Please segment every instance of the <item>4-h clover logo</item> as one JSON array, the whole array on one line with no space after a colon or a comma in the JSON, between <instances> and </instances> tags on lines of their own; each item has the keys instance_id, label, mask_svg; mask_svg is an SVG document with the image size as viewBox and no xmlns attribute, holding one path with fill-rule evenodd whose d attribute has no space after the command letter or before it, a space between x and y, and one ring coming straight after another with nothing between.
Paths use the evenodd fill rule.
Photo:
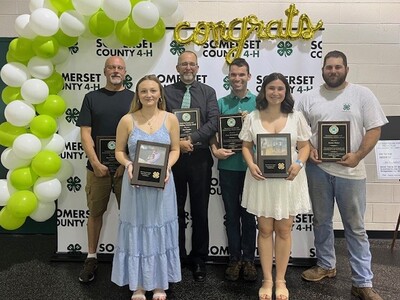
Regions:
<instances>
[{"instance_id":1,"label":"4-h clover logo","mask_svg":"<svg viewBox=\"0 0 400 300\"><path fill-rule=\"evenodd\" d=\"M277 53L281 56L286 56L284 57L290 56L293 52L292 46L293 48L293 46L291 42L287 41L286 42L280 41L277 46L278 48Z\"/></svg>"},{"instance_id":2,"label":"4-h clover logo","mask_svg":"<svg viewBox=\"0 0 400 300\"><path fill-rule=\"evenodd\" d=\"M115 150L116 146L116 142L115 141L111 141L107 143L107 148L110 150Z\"/></svg>"},{"instance_id":3,"label":"4-h clover logo","mask_svg":"<svg viewBox=\"0 0 400 300\"><path fill-rule=\"evenodd\" d=\"M83 248L78 244L74 244L76 245L70 244L67 247L68 253L78 253L82 252L80 250Z\"/></svg>"},{"instance_id":4,"label":"4-h clover logo","mask_svg":"<svg viewBox=\"0 0 400 300\"><path fill-rule=\"evenodd\" d=\"M232 127L236 125L236 122L234 118L229 118L227 121L227 123L228 127Z\"/></svg>"},{"instance_id":5,"label":"4-h clover logo","mask_svg":"<svg viewBox=\"0 0 400 300\"><path fill-rule=\"evenodd\" d=\"M349 104L344 104L343 106L343 110L346 111L350 111L351 105Z\"/></svg>"},{"instance_id":6,"label":"4-h clover logo","mask_svg":"<svg viewBox=\"0 0 400 300\"><path fill-rule=\"evenodd\" d=\"M68 108L65 113L66 117L65 118L68 123L71 123L75 124L78 118L79 114L79 110L75 108L71 109L72 108Z\"/></svg>"},{"instance_id":7,"label":"4-h clover logo","mask_svg":"<svg viewBox=\"0 0 400 300\"><path fill-rule=\"evenodd\" d=\"M131 88L133 84L132 83L132 79L133 79L130 75L126 75L124 81L123 80L123 85L128 89L130 89Z\"/></svg>"},{"instance_id":8,"label":"4-h clover logo","mask_svg":"<svg viewBox=\"0 0 400 300\"><path fill-rule=\"evenodd\" d=\"M191 115L188 113L183 113L182 116L182 120L186 122L187 122L191 119Z\"/></svg>"},{"instance_id":9,"label":"4-h clover logo","mask_svg":"<svg viewBox=\"0 0 400 300\"><path fill-rule=\"evenodd\" d=\"M170 44L170 52L174 55L180 56L178 55L182 54L185 50L185 48L180 44L174 40Z\"/></svg>"},{"instance_id":10,"label":"4-h clover logo","mask_svg":"<svg viewBox=\"0 0 400 300\"><path fill-rule=\"evenodd\" d=\"M75 176L76 177L71 177L67 179L67 189L70 191L76 192L80 190L82 186L81 183L81 181L79 177Z\"/></svg>"},{"instance_id":11,"label":"4-h clover logo","mask_svg":"<svg viewBox=\"0 0 400 300\"><path fill-rule=\"evenodd\" d=\"M226 76L223 81L223 87L225 90L229 90L230 86L229 78L230 77Z\"/></svg>"},{"instance_id":12,"label":"4-h clover logo","mask_svg":"<svg viewBox=\"0 0 400 300\"><path fill-rule=\"evenodd\" d=\"M71 55L75 54L79 51L78 42L76 43L72 46L68 48Z\"/></svg>"},{"instance_id":13,"label":"4-h clover logo","mask_svg":"<svg viewBox=\"0 0 400 300\"><path fill-rule=\"evenodd\" d=\"M160 173L156 171L154 172L153 173L153 178L155 179L159 179L160 177Z\"/></svg>"},{"instance_id":14,"label":"4-h clover logo","mask_svg":"<svg viewBox=\"0 0 400 300\"><path fill-rule=\"evenodd\" d=\"M330 126L328 131L332 134L335 135L339 132L339 130L338 126L334 125L333 125L331 126Z\"/></svg>"}]
</instances>

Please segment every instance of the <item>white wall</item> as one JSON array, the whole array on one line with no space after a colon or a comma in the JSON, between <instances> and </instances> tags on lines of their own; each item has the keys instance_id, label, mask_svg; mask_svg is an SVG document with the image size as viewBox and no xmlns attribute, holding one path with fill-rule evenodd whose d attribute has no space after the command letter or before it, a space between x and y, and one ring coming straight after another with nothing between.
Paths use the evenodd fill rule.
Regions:
<instances>
[{"instance_id":1,"label":"white wall","mask_svg":"<svg viewBox=\"0 0 400 300\"><path fill-rule=\"evenodd\" d=\"M215 0L179 0L180 5L184 13L184 19L194 25L199 21L223 21L227 23L236 18L241 18L253 13L261 20L268 21L274 19L286 19L284 13L291 3L295 3L300 15L307 14L314 24L321 19L324 23L323 43L324 53L334 49L341 50L347 54L350 68L349 81L367 86L374 92L380 101L387 116L400 114L400 0L377 1L369 0L349 1L329 0L331 1L309 0L289 1ZM400 210L400 186L399 181L385 181L377 179L375 160L375 154L371 153L366 159L368 175L366 224L368 230L393 230ZM14 21L17 16L29 12L29 0L0 0L0 37L13 37L17 35L14 29ZM339 217L335 217L335 228L342 228Z\"/></svg>"}]
</instances>

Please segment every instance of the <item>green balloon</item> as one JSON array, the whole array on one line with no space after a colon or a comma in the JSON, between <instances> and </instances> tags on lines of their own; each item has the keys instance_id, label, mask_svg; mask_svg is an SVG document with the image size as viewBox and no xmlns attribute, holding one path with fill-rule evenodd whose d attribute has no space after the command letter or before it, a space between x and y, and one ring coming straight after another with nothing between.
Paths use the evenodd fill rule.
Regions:
<instances>
[{"instance_id":1,"label":"green balloon","mask_svg":"<svg viewBox=\"0 0 400 300\"><path fill-rule=\"evenodd\" d=\"M69 10L73 10L74 8L73 4L72 4L71 0L50 0L51 5L55 8L61 13L66 11Z\"/></svg>"},{"instance_id":2,"label":"green balloon","mask_svg":"<svg viewBox=\"0 0 400 300\"><path fill-rule=\"evenodd\" d=\"M21 94L20 91L21 90L20 87L16 87L6 86L3 90L1 95L2 99L5 104L8 104L13 101L23 99Z\"/></svg>"},{"instance_id":3,"label":"green balloon","mask_svg":"<svg viewBox=\"0 0 400 300\"><path fill-rule=\"evenodd\" d=\"M144 0L130 0L132 7L132 8L138 3Z\"/></svg>"},{"instance_id":4,"label":"green balloon","mask_svg":"<svg viewBox=\"0 0 400 300\"><path fill-rule=\"evenodd\" d=\"M57 40L53 37L50 37L39 36L35 37L32 43L32 48L35 54L40 57L48 59L54 57L57 53L59 49L59 44Z\"/></svg>"},{"instance_id":5,"label":"green balloon","mask_svg":"<svg viewBox=\"0 0 400 300\"><path fill-rule=\"evenodd\" d=\"M39 114L44 115L48 115L54 118L56 118L60 116L65 112L66 108L66 104L63 98L57 95L49 95L44 102L40 103L41 104L36 105L36 110Z\"/></svg>"},{"instance_id":6,"label":"green balloon","mask_svg":"<svg viewBox=\"0 0 400 300\"><path fill-rule=\"evenodd\" d=\"M12 146L15 139L20 135L27 132L27 131L28 130L23 127L19 127L15 126L8 122L3 122L0 126L0 145L4 146L5 147L10 147Z\"/></svg>"},{"instance_id":7,"label":"green balloon","mask_svg":"<svg viewBox=\"0 0 400 300\"><path fill-rule=\"evenodd\" d=\"M61 74L55 71L54 71L52 75L45 79L43 81L48 85L49 89L49 94L58 94L63 88L64 84L64 80Z\"/></svg>"},{"instance_id":8,"label":"green balloon","mask_svg":"<svg viewBox=\"0 0 400 300\"><path fill-rule=\"evenodd\" d=\"M26 217L19 218L11 214L7 208L6 206L1 209L0 214L0 226L5 229L8 230L15 230L19 228L25 223Z\"/></svg>"},{"instance_id":9,"label":"green balloon","mask_svg":"<svg viewBox=\"0 0 400 300\"><path fill-rule=\"evenodd\" d=\"M90 17L88 25L89 27L90 32L94 35L98 37L106 37L112 34L113 33L115 24L113 20L108 17L103 10L99 9L101 10L98 11Z\"/></svg>"},{"instance_id":10,"label":"green balloon","mask_svg":"<svg viewBox=\"0 0 400 300\"><path fill-rule=\"evenodd\" d=\"M66 35L63 31L59 30L58 31L54 36L54 37L61 46L68 47L74 46L78 41L79 37L73 37Z\"/></svg>"},{"instance_id":11,"label":"green balloon","mask_svg":"<svg viewBox=\"0 0 400 300\"><path fill-rule=\"evenodd\" d=\"M10 175L10 181L13 187L17 189L18 190L26 190L32 187L36 181L38 177L38 175L34 173L32 169L29 167L22 167L13 170Z\"/></svg>"},{"instance_id":12,"label":"green balloon","mask_svg":"<svg viewBox=\"0 0 400 300\"><path fill-rule=\"evenodd\" d=\"M25 38L19 37L21 38L16 38L11 41L9 45L9 50L14 58L21 62L25 62L27 61L34 56L34 53L32 47L32 40Z\"/></svg>"},{"instance_id":13,"label":"green balloon","mask_svg":"<svg viewBox=\"0 0 400 300\"><path fill-rule=\"evenodd\" d=\"M7 203L7 210L14 216L18 218L24 218L28 216L37 208L38 202L37 198L33 192L26 190L18 191L11 195Z\"/></svg>"},{"instance_id":14,"label":"green balloon","mask_svg":"<svg viewBox=\"0 0 400 300\"><path fill-rule=\"evenodd\" d=\"M121 42L126 46L133 47L137 45L142 41L143 37L143 30L133 22L132 18L128 17L128 18L122 21L118 22L115 29L115 33L120 42Z\"/></svg>"},{"instance_id":15,"label":"green balloon","mask_svg":"<svg viewBox=\"0 0 400 300\"><path fill-rule=\"evenodd\" d=\"M62 161L60 157L54 151L44 150L38 153L32 160L31 165L33 171L41 177L51 177L53 176L60 170Z\"/></svg>"},{"instance_id":16,"label":"green balloon","mask_svg":"<svg viewBox=\"0 0 400 300\"><path fill-rule=\"evenodd\" d=\"M54 134L57 130L57 124L54 118L50 116L46 115L37 115L39 116L34 117L32 121L30 123L30 131L39 138L48 138Z\"/></svg>"},{"instance_id":17,"label":"green balloon","mask_svg":"<svg viewBox=\"0 0 400 300\"><path fill-rule=\"evenodd\" d=\"M148 29L143 29L143 38L148 41L154 43L159 41L164 37L166 29L165 30L165 25L162 19L160 18L156 25L152 28Z\"/></svg>"},{"instance_id":18,"label":"green balloon","mask_svg":"<svg viewBox=\"0 0 400 300\"><path fill-rule=\"evenodd\" d=\"M18 61L13 55L11 52L12 51L7 51L6 55L6 59L7 63L14 62L18 62Z\"/></svg>"}]
</instances>

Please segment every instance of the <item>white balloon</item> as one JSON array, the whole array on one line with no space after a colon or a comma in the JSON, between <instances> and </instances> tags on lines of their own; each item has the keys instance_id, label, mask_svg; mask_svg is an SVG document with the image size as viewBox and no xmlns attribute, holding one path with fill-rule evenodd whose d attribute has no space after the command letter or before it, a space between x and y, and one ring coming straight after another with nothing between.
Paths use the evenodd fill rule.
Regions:
<instances>
[{"instance_id":1,"label":"white balloon","mask_svg":"<svg viewBox=\"0 0 400 300\"><path fill-rule=\"evenodd\" d=\"M16 156L12 148L10 147L11 148L7 148L2 152L1 157L1 162L4 167L10 170L13 170L17 168L29 166L31 162L31 159L23 159Z\"/></svg>"},{"instance_id":2,"label":"white balloon","mask_svg":"<svg viewBox=\"0 0 400 300\"><path fill-rule=\"evenodd\" d=\"M0 206L6 206L9 198L10 198L10 193L8 188L8 184L6 179L0 179Z\"/></svg>"},{"instance_id":3,"label":"white balloon","mask_svg":"<svg viewBox=\"0 0 400 300\"><path fill-rule=\"evenodd\" d=\"M56 152L57 154L61 154L64 151L65 147L65 142L64 138L60 135L56 133L52 135L54 136L47 139L41 139L42 149L43 150L48 150Z\"/></svg>"},{"instance_id":4,"label":"white balloon","mask_svg":"<svg viewBox=\"0 0 400 300\"><path fill-rule=\"evenodd\" d=\"M32 12L39 8L47 8L51 10L56 12L58 10L54 8L54 7L49 0L30 0L29 6L30 12Z\"/></svg>"},{"instance_id":5,"label":"white balloon","mask_svg":"<svg viewBox=\"0 0 400 300\"><path fill-rule=\"evenodd\" d=\"M54 201L52 202L41 202L40 199L39 199L37 208L28 216L37 222L43 222L51 218L55 212L56 206Z\"/></svg>"},{"instance_id":6,"label":"white balloon","mask_svg":"<svg viewBox=\"0 0 400 300\"><path fill-rule=\"evenodd\" d=\"M19 16L18 16L15 21L15 29L19 36L26 38L31 39L35 38L37 35L30 27L29 23L30 17L31 16L27 14L23 14Z\"/></svg>"},{"instance_id":7,"label":"white balloon","mask_svg":"<svg viewBox=\"0 0 400 300\"><path fill-rule=\"evenodd\" d=\"M172 15L165 17L162 18L166 27L175 27L177 23L181 22L184 18L184 14L180 6L178 6L178 7L174 13Z\"/></svg>"},{"instance_id":8,"label":"white balloon","mask_svg":"<svg viewBox=\"0 0 400 300\"><path fill-rule=\"evenodd\" d=\"M58 65L63 63L67 61L70 56L70 53L68 48L66 47L60 46L58 51L56 55L51 58L51 60L54 65Z\"/></svg>"},{"instance_id":9,"label":"white balloon","mask_svg":"<svg viewBox=\"0 0 400 300\"><path fill-rule=\"evenodd\" d=\"M58 31L59 27L59 19L56 13L49 9L45 8L39 8L32 12L30 19L30 26L33 31L37 34L41 36L45 36L46 37L54 35Z\"/></svg>"},{"instance_id":10,"label":"white balloon","mask_svg":"<svg viewBox=\"0 0 400 300\"><path fill-rule=\"evenodd\" d=\"M34 185L33 190L34 193L37 197L40 202L50 202L54 201L60 196L62 187L60 182L57 178L49 177L39 177L36 181Z\"/></svg>"},{"instance_id":11,"label":"white balloon","mask_svg":"<svg viewBox=\"0 0 400 300\"><path fill-rule=\"evenodd\" d=\"M83 15L88 16L92 15L93 14L100 9L100 8L102 4L102 0L72 0L72 3L77 12L78 12Z\"/></svg>"},{"instance_id":12,"label":"white balloon","mask_svg":"<svg viewBox=\"0 0 400 300\"><path fill-rule=\"evenodd\" d=\"M107 47L110 48L114 49L118 49L123 47L123 44L119 41L118 37L114 34L111 35L107 37L101 39Z\"/></svg>"},{"instance_id":13,"label":"white balloon","mask_svg":"<svg viewBox=\"0 0 400 300\"><path fill-rule=\"evenodd\" d=\"M134 6L132 10L132 17L134 22L140 27L144 29L148 29L154 27L157 23L159 19L159 12L157 6L152 3L153 2L147 1L141 1Z\"/></svg>"},{"instance_id":14,"label":"white balloon","mask_svg":"<svg viewBox=\"0 0 400 300\"><path fill-rule=\"evenodd\" d=\"M34 78L26 80L21 87L21 94L25 101L32 104L38 104L44 102L47 97L48 97L49 93L49 88L48 86L43 80L35 78Z\"/></svg>"},{"instance_id":15,"label":"white balloon","mask_svg":"<svg viewBox=\"0 0 400 300\"><path fill-rule=\"evenodd\" d=\"M131 4L130 0L104 0L103 3L102 7L106 15L111 19L116 21L120 21L125 19L130 15L132 7Z\"/></svg>"},{"instance_id":16,"label":"white balloon","mask_svg":"<svg viewBox=\"0 0 400 300\"><path fill-rule=\"evenodd\" d=\"M32 76L39 79L45 79L49 77L53 72L54 68L52 60L47 59L36 56L33 56L29 61L27 65L29 71Z\"/></svg>"},{"instance_id":17,"label":"white balloon","mask_svg":"<svg viewBox=\"0 0 400 300\"><path fill-rule=\"evenodd\" d=\"M42 146L39 138L34 135L30 133L26 133L18 136L14 141L12 147L14 154L18 157L22 159L32 159L40 150L41 152L41 146Z\"/></svg>"},{"instance_id":18,"label":"white balloon","mask_svg":"<svg viewBox=\"0 0 400 300\"><path fill-rule=\"evenodd\" d=\"M26 126L30 123L35 116L35 108L30 104L22 100L14 100L7 105L4 111L4 113L6 120L10 123L15 126L21 127Z\"/></svg>"},{"instance_id":19,"label":"white balloon","mask_svg":"<svg viewBox=\"0 0 400 300\"><path fill-rule=\"evenodd\" d=\"M85 24L84 19L82 15L76 11L72 10L68 10L68 11L63 12L60 17L60 29L67 35L72 37L76 37L81 35L85 30Z\"/></svg>"},{"instance_id":20,"label":"white balloon","mask_svg":"<svg viewBox=\"0 0 400 300\"><path fill-rule=\"evenodd\" d=\"M57 178L62 182L66 181L66 180L72 176L73 176L74 170L74 168L71 162L65 159L63 159L62 162L60 170L55 175L56 179Z\"/></svg>"},{"instance_id":21,"label":"white balloon","mask_svg":"<svg viewBox=\"0 0 400 300\"><path fill-rule=\"evenodd\" d=\"M30 74L29 71L25 65L21 63L15 62L11 62L6 64L1 68L0 74L1 78L5 84L10 86L13 87L21 87L24 82L30 78Z\"/></svg>"},{"instance_id":22,"label":"white balloon","mask_svg":"<svg viewBox=\"0 0 400 300\"><path fill-rule=\"evenodd\" d=\"M161 17L166 17L170 16L175 12L178 7L178 0L151 0L151 2L155 4L157 6L159 13Z\"/></svg>"}]
</instances>

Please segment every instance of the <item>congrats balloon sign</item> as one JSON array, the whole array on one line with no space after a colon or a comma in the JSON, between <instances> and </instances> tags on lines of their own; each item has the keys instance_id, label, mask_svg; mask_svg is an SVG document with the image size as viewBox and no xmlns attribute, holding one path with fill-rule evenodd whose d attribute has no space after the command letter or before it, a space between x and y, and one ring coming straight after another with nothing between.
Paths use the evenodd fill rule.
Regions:
<instances>
[{"instance_id":1,"label":"congrats balloon sign","mask_svg":"<svg viewBox=\"0 0 400 300\"><path fill-rule=\"evenodd\" d=\"M67 109L66 100L57 94L64 88L64 79L57 70L58 66L66 61L80 37L91 39L101 38L107 47L116 49L125 46L134 47L144 40L154 43L160 41L165 35L165 26L173 26L182 19L183 15L176 0L153 0L149 1L131 0L31 0L29 6L31 13L21 15L15 19L15 29L19 36L10 42L6 57L7 63L1 68L0 77L6 85L2 93L2 99L6 105L4 112L6 122L0 123L0 144L6 148L1 155L1 164L8 169L7 179L0 180L0 220L0 226L7 230L15 230L24 224L27 217L39 222L49 219L55 212L55 200L60 197L62 183L73 175L73 168L70 162L61 159L60 155L65 149L65 139L58 133L59 119Z\"/></svg>"}]
</instances>

